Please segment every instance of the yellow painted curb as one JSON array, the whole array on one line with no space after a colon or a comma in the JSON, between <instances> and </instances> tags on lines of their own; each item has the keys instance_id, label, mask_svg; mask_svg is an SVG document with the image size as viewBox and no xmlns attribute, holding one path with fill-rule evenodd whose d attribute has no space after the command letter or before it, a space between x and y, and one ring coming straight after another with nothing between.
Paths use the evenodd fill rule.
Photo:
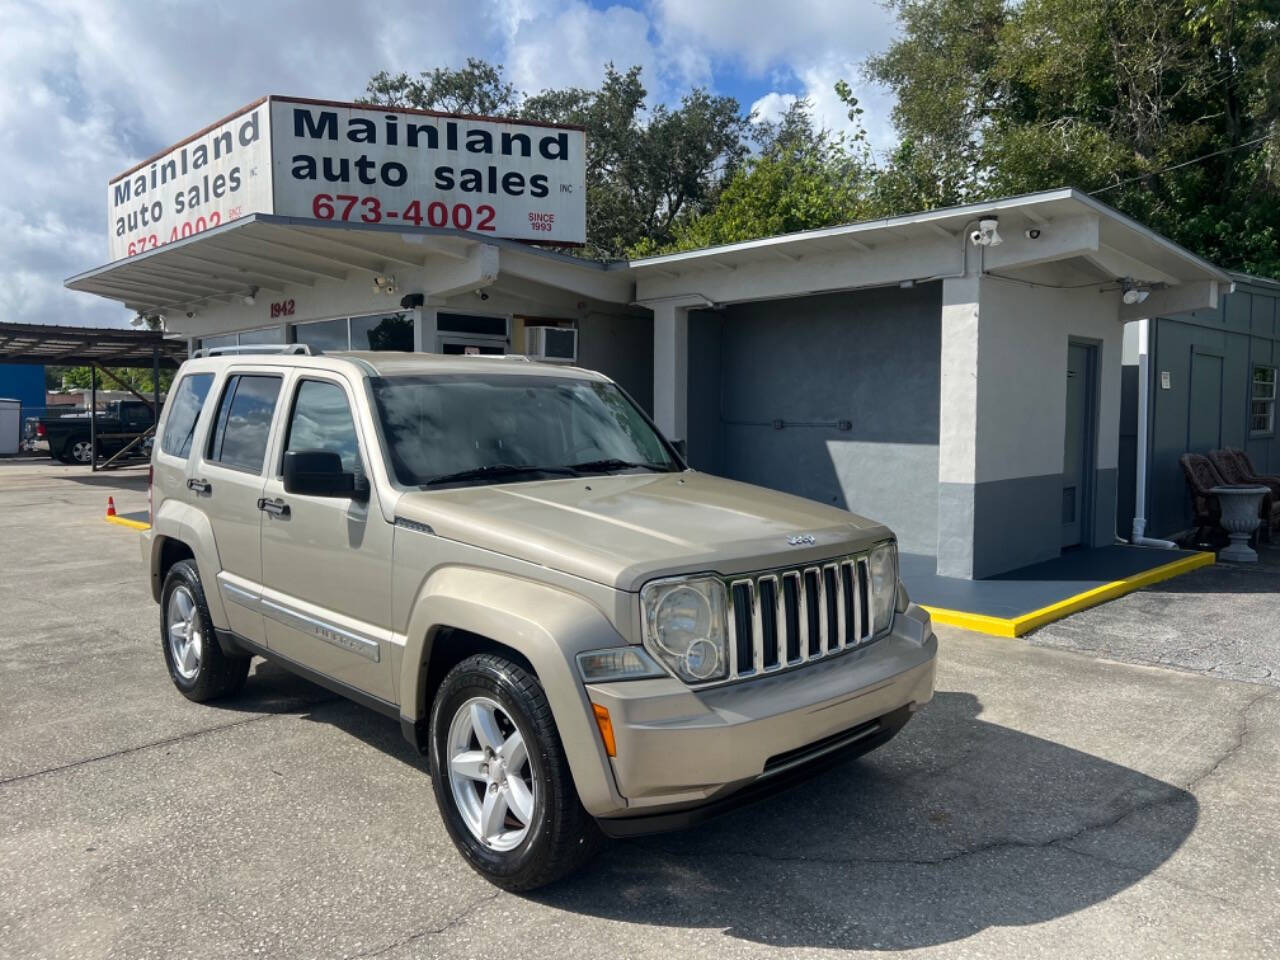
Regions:
<instances>
[{"instance_id":1,"label":"yellow painted curb","mask_svg":"<svg viewBox=\"0 0 1280 960\"><path fill-rule=\"evenodd\" d=\"M1150 585L1214 563L1216 554L1210 552L1200 552L1120 580L1110 582L1052 604L1013 618L1002 618L974 613L924 606L935 622L1000 637L1018 637L1048 623L1061 619L1072 613L1092 607Z\"/></svg>"},{"instance_id":2,"label":"yellow painted curb","mask_svg":"<svg viewBox=\"0 0 1280 960\"><path fill-rule=\"evenodd\" d=\"M123 526L138 530L146 530L150 529L150 524L143 522L130 519L118 515L116 516L109 516L105 517L106 522Z\"/></svg>"}]
</instances>

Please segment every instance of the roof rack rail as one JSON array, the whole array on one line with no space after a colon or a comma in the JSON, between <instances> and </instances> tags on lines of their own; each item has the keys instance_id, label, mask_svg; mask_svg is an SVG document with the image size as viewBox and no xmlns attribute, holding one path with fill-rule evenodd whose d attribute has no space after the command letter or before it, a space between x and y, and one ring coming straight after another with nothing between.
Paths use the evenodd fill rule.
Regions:
<instances>
[{"instance_id":1,"label":"roof rack rail","mask_svg":"<svg viewBox=\"0 0 1280 960\"><path fill-rule=\"evenodd\" d=\"M198 349L191 354L192 358L209 357L227 355L256 354L285 355L318 355L320 351L313 351L307 344L298 343L281 345L267 344L259 344L228 346L222 346Z\"/></svg>"},{"instance_id":2,"label":"roof rack rail","mask_svg":"<svg viewBox=\"0 0 1280 960\"><path fill-rule=\"evenodd\" d=\"M476 353L472 354L462 354L461 356L473 357L481 359L494 360L500 360L526 362L532 362L528 356L520 354L485 354Z\"/></svg>"}]
</instances>

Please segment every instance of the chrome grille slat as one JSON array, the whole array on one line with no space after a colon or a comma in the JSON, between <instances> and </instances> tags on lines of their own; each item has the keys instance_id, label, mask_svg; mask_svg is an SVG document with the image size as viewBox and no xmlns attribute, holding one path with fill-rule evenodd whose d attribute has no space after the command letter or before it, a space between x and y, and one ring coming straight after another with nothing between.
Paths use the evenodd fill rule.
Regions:
<instances>
[{"instance_id":1,"label":"chrome grille slat","mask_svg":"<svg viewBox=\"0 0 1280 960\"><path fill-rule=\"evenodd\" d=\"M819 564L772 570L727 580L729 607L728 618L729 680L783 671L858 647L872 640L873 625L870 621L870 581L867 555L859 554L826 561Z\"/></svg>"}]
</instances>

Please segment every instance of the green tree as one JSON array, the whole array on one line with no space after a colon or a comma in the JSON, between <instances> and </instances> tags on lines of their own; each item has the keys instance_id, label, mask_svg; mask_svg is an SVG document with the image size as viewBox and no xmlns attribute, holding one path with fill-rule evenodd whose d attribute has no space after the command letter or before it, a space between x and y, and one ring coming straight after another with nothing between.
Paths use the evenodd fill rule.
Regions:
<instances>
[{"instance_id":1,"label":"green tree","mask_svg":"<svg viewBox=\"0 0 1280 960\"><path fill-rule=\"evenodd\" d=\"M713 205L720 189L746 156L748 122L735 98L714 96L700 88L685 94L678 107L648 106L639 66L620 73L609 63L600 88L548 90L529 96L518 94L504 78L502 68L469 58L465 69L437 69L416 79L405 75L375 74L366 90L366 102L468 113L513 115L532 120L577 124L587 128L587 256L618 257L647 237L659 243L669 243L678 224Z\"/></svg>"},{"instance_id":2,"label":"green tree","mask_svg":"<svg viewBox=\"0 0 1280 960\"><path fill-rule=\"evenodd\" d=\"M454 113L490 116L509 116L515 113L520 100L514 87L504 79L502 65L493 65L475 58L468 58L465 67L459 69L437 68L412 77L403 72L392 75L382 70L371 78L362 101L386 106L439 110Z\"/></svg>"},{"instance_id":3,"label":"green tree","mask_svg":"<svg viewBox=\"0 0 1280 960\"><path fill-rule=\"evenodd\" d=\"M1280 0L891 0L901 27L900 39L865 65L868 76L891 87L898 96L893 118L902 139L874 186L873 201L879 213L903 212L1071 184L1091 193L1217 263L1268 275L1280 270Z\"/></svg>"},{"instance_id":4,"label":"green tree","mask_svg":"<svg viewBox=\"0 0 1280 960\"><path fill-rule=\"evenodd\" d=\"M875 170L860 126L852 135L837 135L814 126L808 100L796 101L778 121L757 123L754 135L759 149L725 185L713 207L678 224L670 242L664 244L647 237L630 250L633 256L698 248L850 222L866 216L868 194L874 182ZM862 114L846 85L840 89L855 120Z\"/></svg>"},{"instance_id":5,"label":"green tree","mask_svg":"<svg viewBox=\"0 0 1280 960\"><path fill-rule=\"evenodd\" d=\"M46 389L88 389L91 384L91 374L89 366L46 366L45 371ZM153 386L152 371L147 368L106 368L121 381L148 398L152 396ZM166 393L173 379L174 370L162 366L160 373L160 389L162 394ZM101 390L121 390L120 384L100 372L97 387Z\"/></svg>"}]
</instances>

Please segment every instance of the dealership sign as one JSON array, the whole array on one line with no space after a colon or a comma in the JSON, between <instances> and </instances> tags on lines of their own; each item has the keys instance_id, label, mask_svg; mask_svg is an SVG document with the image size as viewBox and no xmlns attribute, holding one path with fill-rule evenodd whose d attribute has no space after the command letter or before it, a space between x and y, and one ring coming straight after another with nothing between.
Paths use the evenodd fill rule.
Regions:
<instances>
[{"instance_id":1,"label":"dealership sign","mask_svg":"<svg viewBox=\"0 0 1280 960\"><path fill-rule=\"evenodd\" d=\"M577 245L585 241L585 135L582 129L269 96L113 180L108 187L109 255L114 262L256 213L369 225L380 224L464 230L478 235Z\"/></svg>"}]
</instances>

